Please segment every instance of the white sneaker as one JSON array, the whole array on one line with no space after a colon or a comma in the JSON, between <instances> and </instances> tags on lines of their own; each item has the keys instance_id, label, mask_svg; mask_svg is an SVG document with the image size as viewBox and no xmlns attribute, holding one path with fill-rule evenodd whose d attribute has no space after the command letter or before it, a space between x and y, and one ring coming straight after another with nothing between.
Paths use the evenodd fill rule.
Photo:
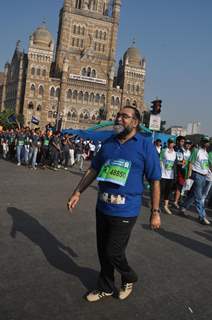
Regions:
<instances>
[{"instance_id":1,"label":"white sneaker","mask_svg":"<svg viewBox=\"0 0 212 320\"><path fill-rule=\"evenodd\" d=\"M18 161L17 166L21 166L21 163L19 162Z\"/></svg>"},{"instance_id":2,"label":"white sneaker","mask_svg":"<svg viewBox=\"0 0 212 320\"><path fill-rule=\"evenodd\" d=\"M168 206L164 206L164 212L170 215L172 215L172 213L170 209L169 210Z\"/></svg>"},{"instance_id":3,"label":"white sneaker","mask_svg":"<svg viewBox=\"0 0 212 320\"><path fill-rule=\"evenodd\" d=\"M205 216L203 219L199 219L200 223L204 225L210 225L211 223Z\"/></svg>"},{"instance_id":4,"label":"white sneaker","mask_svg":"<svg viewBox=\"0 0 212 320\"><path fill-rule=\"evenodd\" d=\"M133 287L133 283L125 283L127 284L123 284L119 292L119 295L118 296L120 300L124 300L124 299L128 298L128 296L132 293Z\"/></svg>"},{"instance_id":5,"label":"white sneaker","mask_svg":"<svg viewBox=\"0 0 212 320\"><path fill-rule=\"evenodd\" d=\"M113 295L113 292L109 293L104 292L97 290L95 291L93 291L87 294L86 299L87 301L92 302L96 302L104 298L109 297Z\"/></svg>"}]
</instances>

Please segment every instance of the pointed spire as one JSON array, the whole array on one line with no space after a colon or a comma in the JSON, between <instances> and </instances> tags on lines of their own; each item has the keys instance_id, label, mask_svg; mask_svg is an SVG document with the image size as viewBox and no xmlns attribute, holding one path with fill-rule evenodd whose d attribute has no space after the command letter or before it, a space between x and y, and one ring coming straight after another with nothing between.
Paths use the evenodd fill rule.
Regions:
<instances>
[{"instance_id":1,"label":"pointed spire","mask_svg":"<svg viewBox=\"0 0 212 320\"><path fill-rule=\"evenodd\" d=\"M21 42L19 39L16 43L16 51L20 52L21 50Z\"/></svg>"},{"instance_id":2,"label":"pointed spire","mask_svg":"<svg viewBox=\"0 0 212 320\"><path fill-rule=\"evenodd\" d=\"M136 45L136 41L135 37L133 37L132 46L133 47L137 46Z\"/></svg>"}]
</instances>

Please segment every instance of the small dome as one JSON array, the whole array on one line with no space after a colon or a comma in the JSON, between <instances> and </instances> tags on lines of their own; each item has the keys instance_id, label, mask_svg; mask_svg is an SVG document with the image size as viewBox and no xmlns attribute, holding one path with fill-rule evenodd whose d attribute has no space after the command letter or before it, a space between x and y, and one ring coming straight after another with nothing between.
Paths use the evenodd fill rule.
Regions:
<instances>
[{"instance_id":1,"label":"small dome","mask_svg":"<svg viewBox=\"0 0 212 320\"><path fill-rule=\"evenodd\" d=\"M139 49L134 47L132 47L128 48L128 49L124 55L124 60L125 62L127 58L128 60L128 64L138 65L142 65L141 64L142 59Z\"/></svg>"},{"instance_id":2,"label":"small dome","mask_svg":"<svg viewBox=\"0 0 212 320\"><path fill-rule=\"evenodd\" d=\"M51 44L53 40L51 33L50 33L45 25L41 25L43 26L39 26L33 34L33 41L35 45L44 46L49 47Z\"/></svg>"}]
</instances>

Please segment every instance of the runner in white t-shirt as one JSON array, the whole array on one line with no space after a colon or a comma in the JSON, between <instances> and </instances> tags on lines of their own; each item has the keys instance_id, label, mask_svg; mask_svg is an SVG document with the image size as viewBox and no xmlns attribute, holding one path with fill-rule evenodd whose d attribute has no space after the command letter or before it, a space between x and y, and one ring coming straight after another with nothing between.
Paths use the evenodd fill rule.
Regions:
<instances>
[{"instance_id":1,"label":"runner in white t-shirt","mask_svg":"<svg viewBox=\"0 0 212 320\"><path fill-rule=\"evenodd\" d=\"M192 187L181 209L181 214L185 214L185 211L194 203L199 216L199 221L201 224L208 225L211 223L207 218L204 206L203 196L203 192L206 182L206 178L209 173L209 166L210 168L209 160L209 156L207 150L210 144L210 138L207 136L203 136L200 143L200 148L196 148L192 150L191 156L189 160L189 166L188 179L190 176L193 181Z\"/></svg>"},{"instance_id":2,"label":"runner in white t-shirt","mask_svg":"<svg viewBox=\"0 0 212 320\"><path fill-rule=\"evenodd\" d=\"M168 214L172 214L171 210L169 208L169 198L172 190L175 174L175 169L176 153L174 149L174 140L170 139L168 141L168 146L167 148L162 150L160 156L161 169L162 173L161 186L161 198L164 202L164 212Z\"/></svg>"}]
</instances>

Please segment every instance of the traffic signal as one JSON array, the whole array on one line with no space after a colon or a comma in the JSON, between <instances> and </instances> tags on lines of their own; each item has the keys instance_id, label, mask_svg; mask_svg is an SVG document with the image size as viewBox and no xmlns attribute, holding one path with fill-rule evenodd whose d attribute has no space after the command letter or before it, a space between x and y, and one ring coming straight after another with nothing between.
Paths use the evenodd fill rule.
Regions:
<instances>
[{"instance_id":1,"label":"traffic signal","mask_svg":"<svg viewBox=\"0 0 212 320\"><path fill-rule=\"evenodd\" d=\"M152 103L151 110L151 114L157 115L161 113L161 108L162 100L158 99L155 99L155 100L150 103Z\"/></svg>"}]
</instances>

